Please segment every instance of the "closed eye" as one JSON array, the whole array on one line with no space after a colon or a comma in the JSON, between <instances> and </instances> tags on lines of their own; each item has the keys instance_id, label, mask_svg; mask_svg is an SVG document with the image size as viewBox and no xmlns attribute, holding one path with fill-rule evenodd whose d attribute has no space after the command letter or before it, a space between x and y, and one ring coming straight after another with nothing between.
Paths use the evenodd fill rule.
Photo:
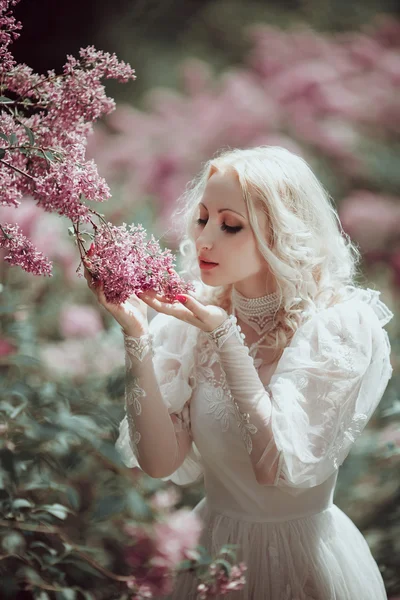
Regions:
<instances>
[{"instance_id":1,"label":"closed eye","mask_svg":"<svg viewBox=\"0 0 400 600\"><path fill-rule=\"evenodd\" d=\"M224 223L221 226L221 230L228 232L226 233L234 234L238 232L244 228L241 226L237 226L233 227L229 226ZM205 225L207 222L207 220L198 218L195 222L200 225Z\"/></svg>"}]
</instances>

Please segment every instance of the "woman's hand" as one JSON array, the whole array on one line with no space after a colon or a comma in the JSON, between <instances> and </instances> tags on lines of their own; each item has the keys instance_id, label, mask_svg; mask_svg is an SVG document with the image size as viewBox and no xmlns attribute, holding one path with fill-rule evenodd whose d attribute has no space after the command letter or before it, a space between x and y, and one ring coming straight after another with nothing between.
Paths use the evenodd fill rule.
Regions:
<instances>
[{"instance_id":1,"label":"woman's hand","mask_svg":"<svg viewBox=\"0 0 400 600\"><path fill-rule=\"evenodd\" d=\"M139 294L140 299L157 311L165 314L174 316L179 319L195 326L206 332L210 332L221 325L229 316L227 312L223 309L214 305L205 305L200 302L189 295L185 295L181 294L177 296L178 301L173 303L169 303L161 296L154 293L147 292L144 294Z\"/></svg>"},{"instance_id":2,"label":"woman's hand","mask_svg":"<svg viewBox=\"0 0 400 600\"><path fill-rule=\"evenodd\" d=\"M90 262L84 260L84 276L88 284L89 288L95 295L98 301L117 321L121 326L126 335L134 337L139 337L147 333L149 325L147 315L147 305L134 294L126 301L119 305L114 304L107 302L104 293L102 284L93 277L87 267L90 267Z\"/></svg>"}]
</instances>

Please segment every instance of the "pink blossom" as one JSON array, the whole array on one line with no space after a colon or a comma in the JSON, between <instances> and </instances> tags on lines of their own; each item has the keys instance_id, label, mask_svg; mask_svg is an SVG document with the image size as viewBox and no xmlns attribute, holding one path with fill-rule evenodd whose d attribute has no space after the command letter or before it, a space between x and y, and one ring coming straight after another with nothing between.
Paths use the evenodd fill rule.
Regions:
<instances>
[{"instance_id":1,"label":"pink blossom","mask_svg":"<svg viewBox=\"0 0 400 600\"><path fill-rule=\"evenodd\" d=\"M202 523L195 513L186 509L181 509L167 516L164 520L157 523L154 527L154 535L158 554L164 559L167 564L173 567L186 558L187 552L194 549L197 546L202 528Z\"/></svg>"},{"instance_id":2,"label":"pink blossom","mask_svg":"<svg viewBox=\"0 0 400 600\"><path fill-rule=\"evenodd\" d=\"M62 308L60 316L60 331L65 338L83 338L92 337L104 329L102 321L98 311L94 307L86 305L68 304Z\"/></svg>"},{"instance_id":3,"label":"pink blossom","mask_svg":"<svg viewBox=\"0 0 400 600\"><path fill-rule=\"evenodd\" d=\"M174 488L170 487L170 488L158 490L150 500L150 504L153 510L159 511L167 511L173 508L177 504L180 499L180 495L178 491Z\"/></svg>"},{"instance_id":4,"label":"pink blossom","mask_svg":"<svg viewBox=\"0 0 400 600\"><path fill-rule=\"evenodd\" d=\"M19 206L22 196L32 196L43 210L68 216L74 223L91 221L93 211L85 201L101 202L110 197L110 191L104 179L99 176L94 161L85 159L86 139L92 128L92 123L103 115L111 112L115 107L114 101L106 95L101 80L105 78L115 78L122 82L135 79L134 71L129 65L118 60L115 55L99 51L91 46L81 49L78 58L68 56L61 76L50 70L46 75L35 74L29 66L16 64L8 49L9 44L18 36L17 31L22 27L15 20L9 9L17 3L13 0L0 0L0 59L7 68L1 68L1 94L6 97L8 104L1 104L0 169L0 205ZM32 272L41 273L39 254L33 255L32 250L25 241L25 251L21 251L22 237L10 243L3 227L2 246L7 245L9 253L6 260L13 264L22 266L22 255L30 255L30 261L25 257L25 268Z\"/></svg>"},{"instance_id":5,"label":"pink blossom","mask_svg":"<svg viewBox=\"0 0 400 600\"><path fill-rule=\"evenodd\" d=\"M67 377L78 384L89 377L105 377L120 367L124 360L124 353L119 332L110 332L101 332L95 337L86 338L83 343L82 338L71 338L57 342L42 344L39 350L40 358L46 371L55 379L62 379Z\"/></svg>"},{"instance_id":6,"label":"pink blossom","mask_svg":"<svg viewBox=\"0 0 400 600\"><path fill-rule=\"evenodd\" d=\"M14 353L16 352L16 346L4 338L0 338L0 357L4 357Z\"/></svg>"},{"instance_id":7,"label":"pink blossom","mask_svg":"<svg viewBox=\"0 0 400 600\"><path fill-rule=\"evenodd\" d=\"M15 62L13 57L8 48L11 43L19 37L18 31L22 28L21 23L16 21L15 17L11 13L10 9L17 4L19 0L0 0L0 74L4 73L11 69Z\"/></svg>"},{"instance_id":8,"label":"pink blossom","mask_svg":"<svg viewBox=\"0 0 400 600\"><path fill-rule=\"evenodd\" d=\"M172 590L173 579L171 570L165 561L160 561L156 543L151 534L142 526L129 525L125 527L127 533L134 538L134 544L126 549L125 554L125 559L127 563L133 570L134 576L134 580L128 587L135 589L136 594L135 598L143 598L169 594ZM143 595L144 592L154 595Z\"/></svg>"},{"instance_id":9,"label":"pink blossom","mask_svg":"<svg viewBox=\"0 0 400 600\"><path fill-rule=\"evenodd\" d=\"M344 229L360 246L362 252L368 252L385 248L389 241L397 235L400 230L400 204L398 199L386 196L380 196L368 191L359 190L353 192L346 198L341 201L339 208L339 215Z\"/></svg>"},{"instance_id":10,"label":"pink blossom","mask_svg":"<svg viewBox=\"0 0 400 600\"><path fill-rule=\"evenodd\" d=\"M36 250L32 243L27 237L22 234L18 225L6 224L0 226L0 248L5 248L8 253L4 258L5 261L12 265L20 266L24 270L35 275L46 275L51 276L51 265L47 258L40 252Z\"/></svg>"},{"instance_id":11,"label":"pink blossom","mask_svg":"<svg viewBox=\"0 0 400 600\"><path fill-rule=\"evenodd\" d=\"M143 585L156 596L172 593L175 569L193 550L198 542L202 526L200 521L194 513L186 509L182 509L172 514L165 516L153 526L152 531L142 525L129 525L125 526L126 533L134 538L134 544L125 550L125 560L133 568L134 580L129 587L134 588L139 595L134 597L140 598L140 586Z\"/></svg>"},{"instance_id":12,"label":"pink blossom","mask_svg":"<svg viewBox=\"0 0 400 600\"><path fill-rule=\"evenodd\" d=\"M148 241L146 233L141 225L127 227L125 223L118 227L109 223L97 228L95 238L88 254L90 260L89 269L96 280L102 283L105 296L108 302L119 304L125 302L132 294L152 290L165 296L167 300L172 301L178 293L186 293L193 288L192 284L184 282L173 269L174 263L174 257L169 249L162 250L153 235Z\"/></svg>"},{"instance_id":13,"label":"pink blossom","mask_svg":"<svg viewBox=\"0 0 400 600\"><path fill-rule=\"evenodd\" d=\"M209 568L209 577L203 576L204 581L197 586L198 596L199 600L204 600L210 597L217 596L223 596L233 591L239 591L245 586L246 582L244 574L248 567L243 563L232 566L229 575L225 567L221 567L218 562L212 563Z\"/></svg>"},{"instance_id":14,"label":"pink blossom","mask_svg":"<svg viewBox=\"0 0 400 600\"><path fill-rule=\"evenodd\" d=\"M394 273L394 283L398 286L400 287L400 250L396 250L392 256L391 256L389 261Z\"/></svg>"}]
</instances>

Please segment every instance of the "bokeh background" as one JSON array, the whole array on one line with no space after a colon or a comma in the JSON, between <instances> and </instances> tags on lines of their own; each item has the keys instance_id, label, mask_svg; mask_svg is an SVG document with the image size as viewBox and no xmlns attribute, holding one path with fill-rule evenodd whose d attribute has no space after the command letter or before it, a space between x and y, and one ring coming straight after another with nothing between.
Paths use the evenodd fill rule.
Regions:
<instances>
[{"instance_id":1,"label":"bokeh background","mask_svg":"<svg viewBox=\"0 0 400 600\"><path fill-rule=\"evenodd\" d=\"M399 334L400 264L400 12L395 0L285 0L265 2L261 0L113 0L112 4L87 0L60 2L49 0L22 0L14 12L24 25L21 37L13 46L14 56L39 72L61 69L67 54L77 55L80 47L90 45L115 53L136 68L137 80L126 85L108 82L105 89L117 102L117 110L96 128L88 143L88 152L113 190L113 198L101 208L113 223L141 223L165 245L176 251L179 234L169 220L176 200L204 161L222 148L263 144L282 145L307 159L335 200L344 228L360 246L363 257L359 284L382 291L382 298L396 314L389 326L394 374L382 401L368 427L340 471L335 501L363 532L380 567L389 597L400 596L400 338ZM17 221L38 247L55 262L52 280L30 276L3 263L0 267L2 292L0 347L1 375L14 383L23 407L28 406L30 421L18 443L26 454L32 453L43 470L30 474L32 485L47 476L52 498L70 509L66 525L109 565L118 565L123 542L119 528L125 518L146 519L146 498L160 483L122 469L112 448L123 407L123 350L120 329L96 305L84 281L77 277L78 253L67 233L68 221L41 211L27 198L20 209L1 208L1 219ZM193 506L203 494L202 484L184 490L180 503ZM86 585L93 598L107 597L106 586L100 591L88 573Z\"/></svg>"}]
</instances>

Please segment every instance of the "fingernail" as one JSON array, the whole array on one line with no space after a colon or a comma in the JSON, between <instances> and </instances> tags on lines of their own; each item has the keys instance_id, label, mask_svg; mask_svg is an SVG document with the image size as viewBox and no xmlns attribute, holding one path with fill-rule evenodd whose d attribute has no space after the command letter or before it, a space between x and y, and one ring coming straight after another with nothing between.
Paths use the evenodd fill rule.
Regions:
<instances>
[{"instance_id":1,"label":"fingernail","mask_svg":"<svg viewBox=\"0 0 400 600\"><path fill-rule=\"evenodd\" d=\"M175 299L184 304L187 302L187 298L184 296L180 294L179 294L175 296Z\"/></svg>"}]
</instances>

